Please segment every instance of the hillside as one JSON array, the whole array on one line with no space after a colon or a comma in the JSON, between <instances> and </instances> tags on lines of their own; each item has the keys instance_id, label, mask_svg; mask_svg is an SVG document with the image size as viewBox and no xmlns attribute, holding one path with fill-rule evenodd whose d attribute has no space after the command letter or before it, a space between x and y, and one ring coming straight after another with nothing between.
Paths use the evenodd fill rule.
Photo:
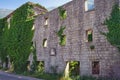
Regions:
<instances>
[{"instance_id":1,"label":"hillside","mask_svg":"<svg viewBox=\"0 0 120 80\"><path fill-rule=\"evenodd\" d=\"M6 16L12 12L14 10L4 9L0 9L0 18L2 18Z\"/></svg>"},{"instance_id":2,"label":"hillside","mask_svg":"<svg viewBox=\"0 0 120 80\"><path fill-rule=\"evenodd\" d=\"M0 18L2 18L6 16L12 12L14 10L6 9L0 9ZM55 7L51 7L47 8L48 10L49 11L53 10Z\"/></svg>"}]
</instances>

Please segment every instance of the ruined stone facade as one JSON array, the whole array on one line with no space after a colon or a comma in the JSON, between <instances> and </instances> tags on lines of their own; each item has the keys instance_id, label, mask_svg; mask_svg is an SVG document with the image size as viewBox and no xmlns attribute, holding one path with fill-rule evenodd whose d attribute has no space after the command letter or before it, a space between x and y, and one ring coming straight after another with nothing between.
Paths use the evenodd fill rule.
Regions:
<instances>
[{"instance_id":1,"label":"ruined stone facade","mask_svg":"<svg viewBox=\"0 0 120 80\"><path fill-rule=\"evenodd\" d=\"M66 67L66 63L69 61L79 61L80 65L78 70L80 73L80 75L89 75L108 76L119 76L120 74L120 54L117 49L108 42L105 36L100 33L100 31L104 32L108 32L107 27L104 25L103 24L106 18L108 18L111 12L112 8L112 7L116 1L118 4L117 0L94 0L95 9L89 11L85 11L85 0L74 0L62 6L61 7L65 9L67 13L67 15L66 19L62 20L60 18L59 13L59 9L57 8L41 16L39 16L36 18L35 25L35 32L33 40L36 44L37 57L38 61L44 61L45 67L45 72L52 72L52 67L56 68L57 72L59 73L64 71ZM59 38L56 33L60 28L62 26L66 26L64 33L66 36L66 45L64 46L59 45ZM99 63L99 73L94 75L92 71L93 67L95 61L98 65ZM92 42L88 42L87 39L87 31L91 29L93 38ZM47 42L46 47L43 46L43 44L44 38ZM48 25L46 27L45 25L46 17L48 21ZM91 48L91 46L94 46L94 49ZM32 57L30 57L30 60L32 60Z\"/></svg>"},{"instance_id":2,"label":"ruined stone facade","mask_svg":"<svg viewBox=\"0 0 120 80\"><path fill-rule=\"evenodd\" d=\"M32 10L34 11L34 15L31 16L34 16L41 15L46 13L47 11L48 13L47 9L46 9L40 5L35 5L37 4L30 2L28 2L24 4L19 7L18 9L24 5L26 4L33 5ZM16 11L15 9L14 11L5 17L7 19L8 27L9 28L13 26L10 26L10 23L11 19ZM6 68L10 68L11 67L10 63L11 65L9 56L6 56L6 61L3 63L3 67ZM2 66L2 63L0 59L0 66ZM34 25L33 24L33 26L34 26Z\"/></svg>"}]
</instances>

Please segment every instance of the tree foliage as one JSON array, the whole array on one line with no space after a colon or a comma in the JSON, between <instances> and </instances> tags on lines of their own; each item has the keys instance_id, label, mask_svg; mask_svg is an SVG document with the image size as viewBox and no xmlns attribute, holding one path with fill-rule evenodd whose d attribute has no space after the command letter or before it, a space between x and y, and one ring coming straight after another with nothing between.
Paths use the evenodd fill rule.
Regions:
<instances>
[{"instance_id":1,"label":"tree foliage","mask_svg":"<svg viewBox=\"0 0 120 80\"><path fill-rule=\"evenodd\" d=\"M109 31L107 34L105 34L109 42L114 46L116 46L120 51L120 8L118 4L115 4L113 7L111 14L109 18L110 19L106 19L105 24L105 26L106 24Z\"/></svg>"}]
</instances>

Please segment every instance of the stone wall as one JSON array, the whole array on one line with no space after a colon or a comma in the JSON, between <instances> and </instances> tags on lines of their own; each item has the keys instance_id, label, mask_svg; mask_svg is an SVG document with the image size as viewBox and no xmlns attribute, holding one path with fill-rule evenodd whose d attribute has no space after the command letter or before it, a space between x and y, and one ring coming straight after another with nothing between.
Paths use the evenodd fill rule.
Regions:
<instances>
[{"instance_id":1,"label":"stone wall","mask_svg":"<svg viewBox=\"0 0 120 80\"><path fill-rule=\"evenodd\" d=\"M85 11L84 2L84 0L74 0L62 6L67 12L67 17L65 20L61 20L59 14L59 9L57 8L41 16L39 16L36 18L35 25L35 32L34 41L36 41L37 45L36 43L37 55L38 61L44 61L45 63L45 71L48 72L52 72L52 68L50 67L53 67L57 69L57 72L63 72L66 66L66 62L69 61L78 61L80 62L80 66L79 71L80 71L80 75L92 75L92 61L99 61L100 67L100 76L113 76L113 66L118 64L120 61L120 56L116 48L110 45L110 43L109 43L104 35L100 34L100 31L106 32L108 31L106 26L104 25L103 24L104 20L109 17L112 7L115 1L116 0L95 0L95 9L91 11ZM64 46L59 45L59 38L56 34L56 33L60 28L62 26L66 26L64 33L66 35L67 39L66 45ZM92 29L93 33L93 41L91 42L86 42L86 32L88 29ZM47 39L48 44L47 47L43 47L43 40L46 39ZM51 56L50 51L51 53L51 49L55 49L57 55ZM44 26L45 18L48 18L48 26ZM95 46L95 49L93 50L90 49L91 44Z\"/></svg>"},{"instance_id":2,"label":"stone wall","mask_svg":"<svg viewBox=\"0 0 120 80\"><path fill-rule=\"evenodd\" d=\"M42 15L42 14L47 12L47 9L41 8L43 7L38 6L35 4L31 2L28 2L25 4L29 4L30 3L34 5L32 9L33 9L34 13L34 16L38 15ZM13 16L16 10L15 10L4 18L8 19L7 20L8 25L8 29L11 27L10 24L11 19ZM6 59L8 59L5 63L4 61L3 67L6 68L11 68L11 64L9 56L7 56ZM32 57L32 55L29 56ZM34 41L34 38L33 39ZM31 59L32 61L32 58ZM8 62L7 63L7 61L8 61ZM1 62L0 61L0 63L1 63Z\"/></svg>"}]
</instances>

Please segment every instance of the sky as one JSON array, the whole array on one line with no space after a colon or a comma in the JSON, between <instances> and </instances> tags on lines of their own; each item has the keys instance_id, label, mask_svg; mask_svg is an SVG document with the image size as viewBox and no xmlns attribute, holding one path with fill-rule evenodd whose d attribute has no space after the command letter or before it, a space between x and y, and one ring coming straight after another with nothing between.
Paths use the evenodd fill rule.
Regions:
<instances>
[{"instance_id":1,"label":"sky","mask_svg":"<svg viewBox=\"0 0 120 80\"><path fill-rule=\"evenodd\" d=\"M23 4L29 1L31 2L38 3L47 8L56 7L60 6L68 2L73 1L71 0L1 0L0 3L0 8L7 9L9 9L14 10L19 7Z\"/></svg>"}]
</instances>

